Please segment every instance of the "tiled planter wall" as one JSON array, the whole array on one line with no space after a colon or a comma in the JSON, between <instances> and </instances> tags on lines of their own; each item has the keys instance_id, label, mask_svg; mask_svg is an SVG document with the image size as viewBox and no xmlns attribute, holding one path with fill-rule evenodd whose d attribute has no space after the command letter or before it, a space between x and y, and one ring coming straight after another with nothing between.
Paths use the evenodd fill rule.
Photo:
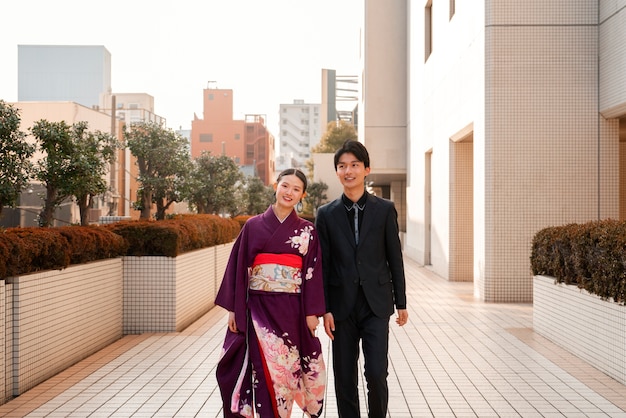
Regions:
<instances>
[{"instance_id":1,"label":"tiled planter wall","mask_svg":"<svg viewBox=\"0 0 626 418\"><path fill-rule=\"evenodd\" d=\"M12 284L13 315L12 336L13 359L12 363L12 391L14 396L18 395L101 349L122 337L122 304L123 298L122 259L118 258L68 267L63 270L46 271L7 279L7 283Z\"/></svg>"},{"instance_id":2,"label":"tiled planter wall","mask_svg":"<svg viewBox=\"0 0 626 418\"><path fill-rule=\"evenodd\" d=\"M0 279L0 346L3 350L0 354L0 404L1 404L7 401L10 395L7 390L7 386L4 382L6 381L6 359L5 359L7 350L6 339L6 328L5 307L6 303L5 298L5 281Z\"/></svg>"},{"instance_id":3,"label":"tiled planter wall","mask_svg":"<svg viewBox=\"0 0 626 418\"><path fill-rule=\"evenodd\" d=\"M181 331L213 307L215 297L233 245L229 243L184 254L176 258L158 257L126 257L73 266L63 270L48 271L0 280L0 348L0 405L75 363L112 343L126 334Z\"/></svg>"},{"instance_id":4,"label":"tiled planter wall","mask_svg":"<svg viewBox=\"0 0 626 418\"><path fill-rule=\"evenodd\" d=\"M612 302L603 301L598 297L571 285L555 284L553 277L535 276L533 283L533 323L534 331L562 347L623 384L626 384L626 307Z\"/></svg>"},{"instance_id":5,"label":"tiled planter wall","mask_svg":"<svg viewBox=\"0 0 626 418\"><path fill-rule=\"evenodd\" d=\"M214 298L233 244L229 243L184 254L175 258L151 256L139 257L124 257L124 334L136 334L148 332L176 332L184 329L214 306Z\"/></svg>"}]
</instances>

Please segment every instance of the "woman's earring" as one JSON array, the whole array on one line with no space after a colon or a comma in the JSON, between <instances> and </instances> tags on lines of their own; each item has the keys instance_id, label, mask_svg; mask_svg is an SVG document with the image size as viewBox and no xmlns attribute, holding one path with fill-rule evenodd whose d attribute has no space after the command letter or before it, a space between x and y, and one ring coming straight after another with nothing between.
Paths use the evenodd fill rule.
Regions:
<instances>
[{"instance_id":1,"label":"woman's earring","mask_svg":"<svg viewBox=\"0 0 626 418\"><path fill-rule=\"evenodd\" d=\"M303 204L302 201L299 201L297 205L296 204L296 208L297 212L302 212L303 208Z\"/></svg>"}]
</instances>

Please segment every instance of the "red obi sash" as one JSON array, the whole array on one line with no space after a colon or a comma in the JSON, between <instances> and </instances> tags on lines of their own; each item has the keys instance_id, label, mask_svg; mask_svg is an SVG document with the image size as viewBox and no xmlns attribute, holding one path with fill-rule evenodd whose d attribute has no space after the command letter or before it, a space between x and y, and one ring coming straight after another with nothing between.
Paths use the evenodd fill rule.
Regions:
<instances>
[{"instance_id":1,"label":"red obi sash","mask_svg":"<svg viewBox=\"0 0 626 418\"><path fill-rule=\"evenodd\" d=\"M302 257L294 254L282 254L264 253L260 253L254 258L253 266L257 265L266 264L277 264L302 269Z\"/></svg>"}]
</instances>

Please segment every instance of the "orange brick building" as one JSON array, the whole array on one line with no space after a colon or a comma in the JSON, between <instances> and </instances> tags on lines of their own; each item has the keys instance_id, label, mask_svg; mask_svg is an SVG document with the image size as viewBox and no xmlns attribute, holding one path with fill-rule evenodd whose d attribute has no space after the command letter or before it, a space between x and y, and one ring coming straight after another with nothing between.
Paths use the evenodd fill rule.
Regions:
<instances>
[{"instance_id":1,"label":"orange brick building","mask_svg":"<svg viewBox=\"0 0 626 418\"><path fill-rule=\"evenodd\" d=\"M205 150L214 155L225 155L231 157L245 172L258 176L267 186L273 182L274 172L274 138L265 125L265 118L261 115L246 115L245 120L233 120L233 91L229 89L206 88L203 92L203 118L194 117L191 128L191 158L198 158Z\"/></svg>"}]
</instances>

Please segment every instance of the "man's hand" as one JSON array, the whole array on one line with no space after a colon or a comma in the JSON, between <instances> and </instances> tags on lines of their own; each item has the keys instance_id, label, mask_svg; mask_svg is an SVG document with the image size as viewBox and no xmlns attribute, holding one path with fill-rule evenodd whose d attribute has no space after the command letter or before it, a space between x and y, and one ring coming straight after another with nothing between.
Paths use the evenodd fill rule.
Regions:
<instances>
[{"instance_id":1,"label":"man's hand","mask_svg":"<svg viewBox=\"0 0 626 418\"><path fill-rule=\"evenodd\" d=\"M328 336L331 340L334 340L334 337L333 332L335 331L335 327L334 318L332 313L329 312L323 315L323 319L325 331Z\"/></svg>"},{"instance_id":2,"label":"man's hand","mask_svg":"<svg viewBox=\"0 0 626 418\"><path fill-rule=\"evenodd\" d=\"M405 309L399 309L397 310L397 314L396 323L400 326L401 326L405 325L408 321L408 311Z\"/></svg>"}]
</instances>

